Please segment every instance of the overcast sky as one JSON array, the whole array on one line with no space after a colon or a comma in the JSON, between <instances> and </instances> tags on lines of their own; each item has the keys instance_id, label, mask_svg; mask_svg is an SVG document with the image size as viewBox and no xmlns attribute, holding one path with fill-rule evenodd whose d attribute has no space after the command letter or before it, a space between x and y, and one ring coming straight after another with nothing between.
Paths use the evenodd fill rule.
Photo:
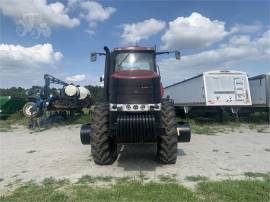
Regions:
<instances>
[{"instance_id":1,"label":"overcast sky","mask_svg":"<svg viewBox=\"0 0 270 202\"><path fill-rule=\"evenodd\" d=\"M155 46L161 50L180 50L182 55L181 61L177 61L171 56L160 56L158 60L162 76L162 80L165 86L209 70L220 69L246 71L250 76L270 72L270 16L269 12L270 6L269 1L172 1L118 1L60 0L56 1L42 0L0 0L0 87L22 86L27 87L34 85L43 85L43 74L48 73L69 82L75 82L82 85L90 84L99 85L99 76L103 75L104 63L104 58L100 57L96 63L91 63L89 57L91 51L103 51L104 44L111 48L130 45Z\"/></svg>"}]
</instances>

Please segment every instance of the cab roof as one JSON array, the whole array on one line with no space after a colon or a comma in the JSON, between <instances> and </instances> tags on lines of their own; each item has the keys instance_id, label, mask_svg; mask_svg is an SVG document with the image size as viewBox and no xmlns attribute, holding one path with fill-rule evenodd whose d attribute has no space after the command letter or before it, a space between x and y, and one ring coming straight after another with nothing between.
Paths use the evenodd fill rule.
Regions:
<instances>
[{"instance_id":1,"label":"cab roof","mask_svg":"<svg viewBox=\"0 0 270 202\"><path fill-rule=\"evenodd\" d=\"M154 51L156 50L152 47L148 47L134 46L127 46L129 47L124 47L114 48L114 51L128 51L132 50L139 51Z\"/></svg>"}]
</instances>

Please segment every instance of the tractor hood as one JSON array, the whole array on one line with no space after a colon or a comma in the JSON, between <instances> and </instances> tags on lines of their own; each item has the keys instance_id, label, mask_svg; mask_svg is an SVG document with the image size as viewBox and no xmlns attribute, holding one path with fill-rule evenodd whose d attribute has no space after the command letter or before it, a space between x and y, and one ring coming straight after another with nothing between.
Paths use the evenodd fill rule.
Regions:
<instances>
[{"instance_id":1,"label":"tractor hood","mask_svg":"<svg viewBox=\"0 0 270 202\"><path fill-rule=\"evenodd\" d=\"M159 76L156 72L147 70L122 70L124 71L119 71L115 72L112 74L112 78L123 79L151 79L159 77Z\"/></svg>"}]
</instances>

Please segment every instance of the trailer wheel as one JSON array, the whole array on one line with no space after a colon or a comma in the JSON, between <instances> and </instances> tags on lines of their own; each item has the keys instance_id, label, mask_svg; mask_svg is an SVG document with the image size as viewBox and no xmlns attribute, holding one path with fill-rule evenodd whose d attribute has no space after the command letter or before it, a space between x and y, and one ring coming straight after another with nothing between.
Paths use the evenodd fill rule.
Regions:
<instances>
[{"instance_id":1,"label":"trailer wheel","mask_svg":"<svg viewBox=\"0 0 270 202\"><path fill-rule=\"evenodd\" d=\"M159 159L161 163L166 164L174 164L176 163L177 155L177 125L175 112L174 108L173 103L168 100L169 99L165 99L162 101L161 118L161 124L164 129L165 127L165 133L159 136L157 144L157 154Z\"/></svg>"},{"instance_id":2,"label":"trailer wheel","mask_svg":"<svg viewBox=\"0 0 270 202\"><path fill-rule=\"evenodd\" d=\"M109 165L113 163L117 158L117 145L115 142L115 140L110 137L109 136L109 105L106 103L101 103L96 105L94 110L93 115L91 126L91 134L90 138L91 146L91 152L94 160L96 164L101 165Z\"/></svg>"},{"instance_id":3,"label":"trailer wheel","mask_svg":"<svg viewBox=\"0 0 270 202\"><path fill-rule=\"evenodd\" d=\"M34 118L40 116L41 113L39 109L37 107L36 111L31 112L32 109L35 103L33 102L27 102L23 107L23 111L22 109L24 116L26 116L28 118Z\"/></svg>"}]
</instances>

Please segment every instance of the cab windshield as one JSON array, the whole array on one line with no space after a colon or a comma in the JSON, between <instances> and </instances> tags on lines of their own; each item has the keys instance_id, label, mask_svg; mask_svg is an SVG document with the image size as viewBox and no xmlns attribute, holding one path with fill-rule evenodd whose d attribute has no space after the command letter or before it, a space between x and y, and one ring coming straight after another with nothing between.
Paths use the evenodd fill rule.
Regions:
<instances>
[{"instance_id":1,"label":"cab windshield","mask_svg":"<svg viewBox=\"0 0 270 202\"><path fill-rule=\"evenodd\" d=\"M153 53L141 52L143 53L136 52L138 53L125 52L127 53L119 53L116 55L115 70L115 71L130 70L153 70L154 64L154 55Z\"/></svg>"}]
</instances>

